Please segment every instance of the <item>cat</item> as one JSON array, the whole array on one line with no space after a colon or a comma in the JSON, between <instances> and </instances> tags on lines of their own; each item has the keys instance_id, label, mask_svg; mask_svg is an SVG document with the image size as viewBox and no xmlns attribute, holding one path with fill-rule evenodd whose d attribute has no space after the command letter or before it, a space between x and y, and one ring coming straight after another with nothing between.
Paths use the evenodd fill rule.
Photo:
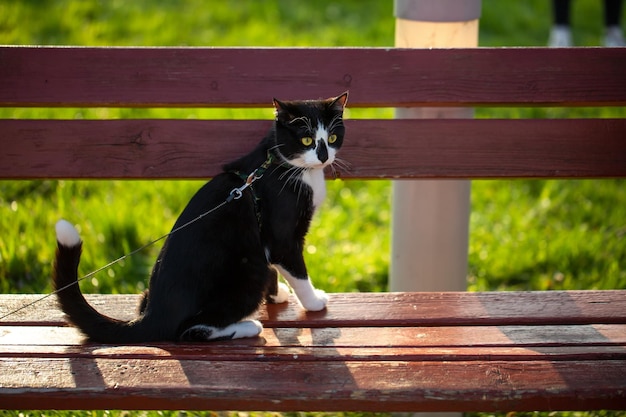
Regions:
<instances>
[{"instance_id":1,"label":"cat","mask_svg":"<svg viewBox=\"0 0 626 417\"><path fill-rule=\"evenodd\" d=\"M301 304L308 311L324 310L328 300L326 293L315 288L311 283L303 257L304 242L313 214L323 201L325 194L324 169L334 163L344 137L343 113L348 97L347 93L324 100L290 101L273 100L276 116L270 131L250 153L224 166L223 171L199 189L183 210L165 241L151 273L149 286L140 305L138 318L127 322L110 318L99 313L85 300L79 288L77 271L82 249L82 242L77 231L71 223L61 219L56 226L57 247L53 273L53 282L61 308L71 322L92 342L115 344L167 341L207 341L259 336L263 324L250 318L264 301L282 303L287 301L291 290L278 279L277 271L285 278ZM256 179L247 188L243 186L251 172ZM179 228L199 217L193 224Z\"/></svg>"}]
</instances>

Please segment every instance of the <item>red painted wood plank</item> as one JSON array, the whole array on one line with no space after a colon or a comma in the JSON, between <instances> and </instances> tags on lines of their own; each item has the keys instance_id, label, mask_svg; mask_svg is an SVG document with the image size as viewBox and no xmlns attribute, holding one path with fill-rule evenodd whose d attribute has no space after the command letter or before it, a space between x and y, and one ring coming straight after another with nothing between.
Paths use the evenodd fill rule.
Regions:
<instances>
[{"instance_id":1,"label":"red painted wood plank","mask_svg":"<svg viewBox=\"0 0 626 417\"><path fill-rule=\"evenodd\" d=\"M63 326L66 322L57 304L56 296L48 294L29 295L25 294L1 294L0 299L0 317L4 317L0 321L0 325L41 326ZM86 294L85 297L96 309L104 314L124 320L130 320L136 316L141 296L137 294Z\"/></svg>"},{"instance_id":2,"label":"red painted wood plank","mask_svg":"<svg viewBox=\"0 0 626 417\"><path fill-rule=\"evenodd\" d=\"M98 409L193 409L371 411L452 411L620 409L626 407L626 361L522 362L493 361L486 363L464 362L325 362L281 362L205 361L101 359L68 358L55 360L11 359L0 361L0 374L4 376L0 391L0 407L19 409L29 408Z\"/></svg>"},{"instance_id":3,"label":"red painted wood plank","mask_svg":"<svg viewBox=\"0 0 626 417\"><path fill-rule=\"evenodd\" d=\"M18 320L0 327L0 408L66 408L296 410L440 411L549 410L573 410L623 408L626 404L626 290L511 293L402 293L332 294L327 312L305 313L295 302L265 307L258 316L267 324L261 338L208 344L153 344L149 346L128 346L82 345L77 330L65 326L52 297L33 310L22 310ZM101 310L134 310L138 296L91 295L87 298ZM3 313L37 296L1 295L0 309ZM420 327L409 322L422 322L428 316L445 327ZM583 325L566 324L580 321L623 323ZM547 318L564 324L544 325ZM48 321L29 328L37 318ZM449 324L460 320L465 326ZM521 320L529 325L513 324Z\"/></svg>"},{"instance_id":4,"label":"red painted wood plank","mask_svg":"<svg viewBox=\"0 0 626 417\"><path fill-rule=\"evenodd\" d=\"M142 345L116 346L83 343L82 337L76 329L66 327L0 326L0 358L67 358L192 359L232 361L240 360L271 361L312 361L323 360L360 361L489 361L494 360L527 361L545 360L560 361L585 360L626 360L626 325L597 325L593 326L501 326L370 328L326 328L322 329L266 328L258 338L199 344L154 343L148 346Z\"/></svg>"},{"instance_id":5,"label":"red painted wood plank","mask_svg":"<svg viewBox=\"0 0 626 417\"><path fill-rule=\"evenodd\" d=\"M349 169L337 168L340 176L347 178L417 178L584 177L626 177L626 119L573 119L566 120L346 120L347 136L340 157L347 162ZM222 165L244 154L258 143L270 127L271 121L215 120L211 121L183 120L0 120L0 178L210 178L220 171Z\"/></svg>"},{"instance_id":6,"label":"red painted wood plank","mask_svg":"<svg viewBox=\"0 0 626 417\"><path fill-rule=\"evenodd\" d=\"M626 104L626 48L588 48L556 49L538 48L495 48L432 50L406 50L389 48L129 48L1 47L0 52L0 106L110 106L117 107L136 106L213 107L270 106L272 97L287 99L319 98L338 94L345 90L351 90L350 102L353 107L449 106L514 104L545 105L604 105L617 106Z\"/></svg>"},{"instance_id":7,"label":"red painted wood plank","mask_svg":"<svg viewBox=\"0 0 626 417\"><path fill-rule=\"evenodd\" d=\"M329 319L337 325L346 326L354 325L361 321L369 326L407 325L412 326L478 325L553 324L557 325L572 324L626 323L626 290L604 291L496 292L388 293L359 293L331 294L331 301L327 310L319 312L304 312L293 309L281 310L281 305L268 307L268 318L284 324L292 320L304 327L316 327L316 320ZM367 309L355 307L360 305L368 305Z\"/></svg>"},{"instance_id":8,"label":"red painted wood plank","mask_svg":"<svg viewBox=\"0 0 626 417\"><path fill-rule=\"evenodd\" d=\"M626 324L626 290L605 290L599 291L492 292L396 293L331 293L327 310L319 312L305 312L292 297L289 303L263 306L257 316L268 327L320 328L327 327L382 327L397 326L420 327L426 326L543 325ZM32 307L23 310L2 320L1 325L61 325L65 322L53 296ZM120 319L134 318L139 295L87 295L87 299L100 311ZM5 294L0 296L0 316L42 297L38 295L15 295Z\"/></svg>"},{"instance_id":9,"label":"red painted wood plank","mask_svg":"<svg viewBox=\"0 0 626 417\"><path fill-rule=\"evenodd\" d=\"M331 348L279 347L258 347L254 348L237 346L209 345L194 348L188 345L159 345L155 347L126 346L118 348L106 346L95 347L89 346L42 346L20 345L2 346L0 356L5 359L13 358L50 359L69 358L108 359L201 360L221 361L290 362L295 359L299 362L335 361L354 362L376 361L382 363L386 362L407 361L438 362L470 361L475 362L500 361L522 362L527 361L556 361L560 362L589 361L626 360L626 346L576 346L533 348L509 347L482 347L474 348L452 347L387 347L335 347Z\"/></svg>"},{"instance_id":10,"label":"red painted wood plank","mask_svg":"<svg viewBox=\"0 0 626 417\"><path fill-rule=\"evenodd\" d=\"M539 325L516 326L512 325L490 326L461 326L427 327L408 326L396 327L330 327L320 328L266 327L259 339L246 339L208 344L208 346L246 347L256 346L269 347L338 347L390 347L389 341L393 340L393 347L500 347L504 346L527 347L594 346L619 346L626 345L626 324L599 324L595 325ZM62 324L56 325L24 326L20 325L0 326L0 346L49 346L53 345L66 346L83 345L82 337L74 327L66 327Z\"/></svg>"}]
</instances>

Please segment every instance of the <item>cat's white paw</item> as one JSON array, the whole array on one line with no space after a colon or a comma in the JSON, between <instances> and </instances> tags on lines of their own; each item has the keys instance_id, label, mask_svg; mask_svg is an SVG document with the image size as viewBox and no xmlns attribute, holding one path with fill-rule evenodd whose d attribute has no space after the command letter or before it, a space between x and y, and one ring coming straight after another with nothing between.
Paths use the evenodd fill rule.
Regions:
<instances>
[{"instance_id":1,"label":"cat's white paw","mask_svg":"<svg viewBox=\"0 0 626 417\"><path fill-rule=\"evenodd\" d=\"M257 320L247 320L231 325L236 329L233 339L241 338L256 337L261 333L263 329L263 325Z\"/></svg>"},{"instance_id":2,"label":"cat's white paw","mask_svg":"<svg viewBox=\"0 0 626 417\"><path fill-rule=\"evenodd\" d=\"M313 292L304 297L300 298L300 301L303 307L308 311L320 311L325 308L329 298L327 294L323 290L315 289Z\"/></svg>"},{"instance_id":3,"label":"cat's white paw","mask_svg":"<svg viewBox=\"0 0 626 417\"><path fill-rule=\"evenodd\" d=\"M211 341L237 339L242 338L255 337L259 335L263 329L262 324L256 320L245 320L227 326L223 328L201 324L195 325L186 330L180 337L181 340L190 341Z\"/></svg>"},{"instance_id":4,"label":"cat's white paw","mask_svg":"<svg viewBox=\"0 0 626 417\"><path fill-rule=\"evenodd\" d=\"M314 287L309 277L303 278L298 278L294 276L285 268L280 265L275 265L280 274L285 278L295 293L302 306L308 311L319 311L324 309L328 301L328 296L325 292Z\"/></svg>"},{"instance_id":5,"label":"cat's white paw","mask_svg":"<svg viewBox=\"0 0 626 417\"><path fill-rule=\"evenodd\" d=\"M285 284L279 281L278 286L278 290L276 295L270 295L269 297L271 298L272 302L276 304L283 303L287 302L289 298L290 292L290 291L289 287Z\"/></svg>"}]
</instances>

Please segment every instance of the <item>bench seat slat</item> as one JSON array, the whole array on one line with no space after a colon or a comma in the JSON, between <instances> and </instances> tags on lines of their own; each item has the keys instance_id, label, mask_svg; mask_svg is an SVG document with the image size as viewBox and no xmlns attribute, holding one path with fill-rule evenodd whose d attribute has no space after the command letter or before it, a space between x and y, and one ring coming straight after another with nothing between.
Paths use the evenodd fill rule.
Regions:
<instances>
[{"instance_id":1,"label":"bench seat slat","mask_svg":"<svg viewBox=\"0 0 626 417\"><path fill-rule=\"evenodd\" d=\"M626 48L570 48L564 49L528 48L494 48L435 50L412 50L389 48L343 48L340 53L334 48L113 48L0 47L0 106L119 107L229 107L268 106L273 98L292 99L327 97L351 90L350 102L352 107L454 106L462 105L625 105Z\"/></svg>"},{"instance_id":2,"label":"bench seat slat","mask_svg":"<svg viewBox=\"0 0 626 417\"><path fill-rule=\"evenodd\" d=\"M0 347L0 355L4 358L40 358L53 359L66 358L111 359L198 360L226 361L283 362L299 361L297 362L324 361L358 362L373 361L381 362L408 361L450 362L455 361L504 361L517 362L542 360L559 361L626 360L626 342L618 346L588 345L584 346L536 347L417 347L300 347L249 347L221 345L203 347L178 345L156 344L150 347L138 346L115 348L96 346L35 346L13 345Z\"/></svg>"},{"instance_id":3,"label":"bench seat slat","mask_svg":"<svg viewBox=\"0 0 626 417\"><path fill-rule=\"evenodd\" d=\"M301 309L293 297L288 304L269 305L267 309L261 309L257 317L264 322L266 327L360 327L365 323L370 327L406 326L507 325L539 324L546 325L611 324L626 324L626 290L612 290L590 291L502 292L387 293L343 293L331 294L329 308L321 312L306 312ZM61 325L65 323L62 313L57 309L55 297L48 297L40 302L4 319L0 324L40 325L44 324ZM124 320L135 318L140 295L105 295L93 294L85 296L98 310L105 314ZM5 294L0 305L0 316L43 297L40 295L15 295ZM370 307L365 310L359 309L359 315L355 316L356 307L365 302Z\"/></svg>"},{"instance_id":4,"label":"bench seat slat","mask_svg":"<svg viewBox=\"0 0 626 417\"><path fill-rule=\"evenodd\" d=\"M207 346L202 345L193 347L183 345L174 350L189 350L189 354L197 353L199 349L206 352L223 349L247 349L252 352L256 348L312 348L325 347L380 348L481 348L513 347L532 348L573 347L621 346L626 345L626 324L595 324L597 325L497 326L463 326L425 327L409 326L380 328L372 327L359 327L297 328L289 327L265 328L260 338L211 343ZM54 352L65 349L69 352L84 353L82 342L83 338L74 327L52 326L0 326L0 350L15 352L12 347L22 347L20 353L27 354L31 350L41 353L44 349L58 347ZM143 347L137 346L129 350L140 352ZM108 351L112 354L120 350Z\"/></svg>"},{"instance_id":5,"label":"bench seat slat","mask_svg":"<svg viewBox=\"0 0 626 417\"><path fill-rule=\"evenodd\" d=\"M176 409L417 411L572 410L626 408L626 290L608 291L513 292L503 293L363 293L331 294L327 312L305 313L292 297L288 304L263 306L258 316L266 325L261 338L205 344L180 344L162 343L128 346L81 344L80 333L65 324L52 296L33 309L26 309L0 325L0 404L3 408L126 409ZM88 295L88 299L101 311L134 311L139 295ZM0 305L3 313L38 298L34 295L3 295Z\"/></svg>"},{"instance_id":6,"label":"bench seat slat","mask_svg":"<svg viewBox=\"0 0 626 417\"><path fill-rule=\"evenodd\" d=\"M339 175L346 178L421 178L584 177L626 177L626 119L488 120L346 120L346 128L351 134L340 155L349 165L349 169L338 169ZM269 129L271 122L258 120L139 120L38 120L0 120L0 143L4 144L0 157L0 178L209 178L220 172L223 164L239 157L256 145Z\"/></svg>"},{"instance_id":7,"label":"bench seat slat","mask_svg":"<svg viewBox=\"0 0 626 417\"><path fill-rule=\"evenodd\" d=\"M245 410L335 410L402 411L420 409L437 411L500 410L504 409L529 410L587 409L590 405L606 409L623 407L626 403L625 381L626 371L626 360L554 362L546 361L510 362L506 361L464 362L378 362L298 361L260 362L196 360L67 358L42 360L24 359L0 359L0 372L3 376L3 385L0 389L0 404L3 408L124 409L222 409ZM48 391L49 395L41 396L42 390Z\"/></svg>"}]
</instances>

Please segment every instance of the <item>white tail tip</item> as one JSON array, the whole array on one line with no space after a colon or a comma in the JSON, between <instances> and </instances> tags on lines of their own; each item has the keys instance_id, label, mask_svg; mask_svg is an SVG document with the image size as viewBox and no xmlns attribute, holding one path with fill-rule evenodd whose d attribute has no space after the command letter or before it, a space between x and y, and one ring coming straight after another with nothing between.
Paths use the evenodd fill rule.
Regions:
<instances>
[{"instance_id":1,"label":"white tail tip","mask_svg":"<svg viewBox=\"0 0 626 417\"><path fill-rule=\"evenodd\" d=\"M65 220L59 220L56 224L55 228L57 241L62 245L66 247L72 247L78 245L81 241L77 230L72 224Z\"/></svg>"}]
</instances>

